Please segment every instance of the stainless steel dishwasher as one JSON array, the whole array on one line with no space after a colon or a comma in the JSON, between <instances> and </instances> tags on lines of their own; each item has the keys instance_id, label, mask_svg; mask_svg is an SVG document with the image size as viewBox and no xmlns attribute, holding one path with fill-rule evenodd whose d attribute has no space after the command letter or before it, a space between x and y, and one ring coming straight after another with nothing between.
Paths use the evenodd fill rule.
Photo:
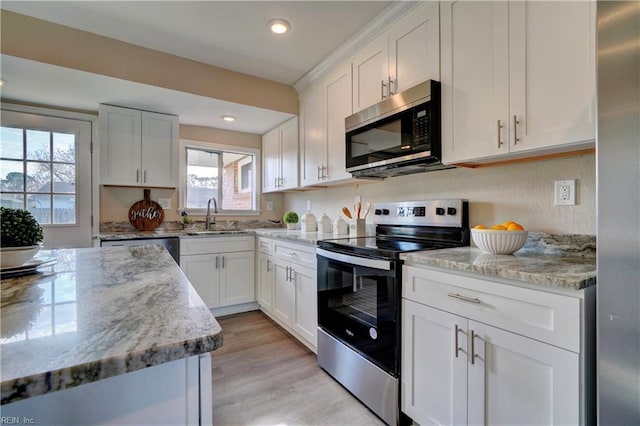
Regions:
<instances>
[{"instance_id":1,"label":"stainless steel dishwasher","mask_svg":"<svg viewBox=\"0 0 640 426\"><path fill-rule=\"evenodd\" d=\"M179 266L180 262L180 246L178 237L166 237L164 238L150 238L130 239L108 240L101 240L101 247L114 246L130 246L152 244L160 244L164 246Z\"/></svg>"}]
</instances>

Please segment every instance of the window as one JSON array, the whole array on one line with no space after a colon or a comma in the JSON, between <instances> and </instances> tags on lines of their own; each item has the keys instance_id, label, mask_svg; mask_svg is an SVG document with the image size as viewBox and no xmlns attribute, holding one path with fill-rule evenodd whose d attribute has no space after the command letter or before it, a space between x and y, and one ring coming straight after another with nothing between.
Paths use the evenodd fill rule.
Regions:
<instances>
[{"instance_id":1,"label":"window","mask_svg":"<svg viewBox=\"0 0 640 426\"><path fill-rule=\"evenodd\" d=\"M182 208L194 214L203 214L211 197L216 199L219 212L231 214L257 214L257 194L255 178L258 151L252 149L183 141L184 167L183 175L184 185L183 198L180 203Z\"/></svg>"},{"instance_id":2,"label":"window","mask_svg":"<svg viewBox=\"0 0 640 426\"><path fill-rule=\"evenodd\" d=\"M76 141L75 134L70 134L11 127L0 127L0 202L3 207L17 208L29 210L39 223L44 225L69 224L76 224L77 209L76 178Z\"/></svg>"}]
</instances>

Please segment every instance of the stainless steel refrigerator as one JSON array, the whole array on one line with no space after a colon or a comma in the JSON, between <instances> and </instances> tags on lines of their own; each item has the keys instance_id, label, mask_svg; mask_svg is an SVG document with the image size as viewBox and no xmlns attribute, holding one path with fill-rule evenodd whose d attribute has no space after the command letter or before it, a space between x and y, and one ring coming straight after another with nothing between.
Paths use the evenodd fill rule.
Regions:
<instances>
[{"instance_id":1,"label":"stainless steel refrigerator","mask_svg":"<svg viewBox=\"0 0 640 426\"><path fill-rule=\"evenodd\" d=\"M613 1L597 1L597 72L598 96L597 165L597 380L598 421L600 425L640 425L640 419L640 57L640 1L617 2Z\"/></svg>"}]
</instances>

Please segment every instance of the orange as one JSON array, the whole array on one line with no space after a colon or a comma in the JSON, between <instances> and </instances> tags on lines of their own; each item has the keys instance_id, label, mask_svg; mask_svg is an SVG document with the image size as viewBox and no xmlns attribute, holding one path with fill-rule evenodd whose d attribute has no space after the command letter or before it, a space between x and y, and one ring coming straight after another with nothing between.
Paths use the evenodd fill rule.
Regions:
<instances>
[{"instance_id":1,"label":"orange","mask_svg":"<svg viewBox=\"0 0 640 426\"><path fill-rule=\"evenodd\" d=\"M507 227L506 229L503 225L499 225L499 224L497 225L492 225L490 229L497 230L507 230Z\"/></svg>"},{"instance_id":2,"label":"orange","mask_svg":"<svg viewBox=\"0 0 640 426\"><path fill-rule=\"evenodd\" d=\"M512 231L520 231L524 230L524 227L521 225L515 222L512 222L507 228L507 230Z\"/></svg>"},{"instance_id":3,"label":"orange","mask_svg":"<svg viewBox=\"0 0 640 426\"><path fill-rule=\"evenodd\" d=\"M479 225L474 226L474 229L487 229L487 227L486 226L482 224L477 224Z\"/></svg>"},{"instance_id":4,"label":"orange","mask_svg":"<svg viewBox=\"0 0 640 426\"><path fill-rule=\"evenodd\" d=\"M516 222L510 221L506 221L502 223L502 226L506 228L507 230L510 224L515 223Z\"/></svg>"}]
</instances>

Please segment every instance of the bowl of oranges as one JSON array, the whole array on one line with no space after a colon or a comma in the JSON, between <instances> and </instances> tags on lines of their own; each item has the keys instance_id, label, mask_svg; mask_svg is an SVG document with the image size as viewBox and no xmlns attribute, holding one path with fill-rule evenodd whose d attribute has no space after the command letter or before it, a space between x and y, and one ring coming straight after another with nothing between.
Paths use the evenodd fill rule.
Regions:
<instances>
[{"instance_id":1,"label":"bowl of oranges","mask_svg":"<svg viewBox=\"0 0 640 426\"><path fill-rule=\"evenodd\" d=\"M474 226L471 230L472 239L478 248L485 252L495 254L512 254L522 248L526 242L528 233L523 226L516 222L512 221L507 221L501 224L496 224L489 227L481 224Z\"/></svg>"}]
</instances>

